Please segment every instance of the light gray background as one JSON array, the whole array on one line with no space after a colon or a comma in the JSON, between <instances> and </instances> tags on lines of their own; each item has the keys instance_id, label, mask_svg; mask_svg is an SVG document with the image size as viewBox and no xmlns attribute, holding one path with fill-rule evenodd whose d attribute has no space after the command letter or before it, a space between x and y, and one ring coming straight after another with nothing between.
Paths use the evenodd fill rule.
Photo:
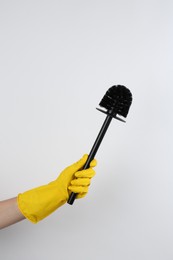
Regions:
<instances>
[{"instance_id":1,"label":"light gray background","mask_svg":"<svg viewBox=\"0 0 173 260\"><path fill-rule=\"evenodd\" d=\"M0 200L16 196L18 193L54 180L65 167L79 159L83 154L89 152L105 117L95 109L108 88L115 84L123 84L131 90L134 100L125 124L115 120L111 124L97 155L98 165L96 169L97 173L92 182L88 196L84 199L76 201L73 207L66 205L35 226L27 220L0 231L0 258L4 260L54 259L91 260L100 259L115 260L173 260L173 202L172 139L173 123L172 114L173 80L172 76L173 62L173 2L168 0L149 0L89 1L70 0L56 1L50 0L10 1L0 0L0 172Z\"/></svg>"}]
</instances>

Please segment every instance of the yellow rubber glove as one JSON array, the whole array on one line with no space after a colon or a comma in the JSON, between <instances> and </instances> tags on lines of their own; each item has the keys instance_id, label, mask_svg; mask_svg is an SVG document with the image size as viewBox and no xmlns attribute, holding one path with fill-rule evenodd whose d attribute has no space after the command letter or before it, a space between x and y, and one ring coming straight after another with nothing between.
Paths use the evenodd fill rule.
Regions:
<instances>
[{"instance_id":1,"label":"yellow rubber glove","mask_svg":"<svg viewBox=\"0 0 173 260\"><path fill-rule=\"evenodd\" d=\"M78 193L77 198L82 198L87 194L91 179L95 174L93 167L95 167L97 163L94 159L90 164L90 168L85 170L81 170L85 164L88 157L88 155L84 155L80 160L68 167L64 170L62 172L56 180L46 185L41 186L25 192L18 195L18 206L22 214L29 220L34 223L36 223L49 215L65 203L66 203L72 191L73 192Z\"/></svg>"}]
</instances>

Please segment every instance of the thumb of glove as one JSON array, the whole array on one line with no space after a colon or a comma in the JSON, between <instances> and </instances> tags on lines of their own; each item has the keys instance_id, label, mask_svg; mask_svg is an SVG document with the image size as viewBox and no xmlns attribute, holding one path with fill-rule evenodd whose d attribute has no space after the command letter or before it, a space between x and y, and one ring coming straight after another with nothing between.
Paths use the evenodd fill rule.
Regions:
<instances>
[{"instance_id":1,"label":"thumb of glove","mask_svg":"<svg viewBox=\"0 0 173 260\"><path fill-rule=\"evenodd\" d=\"M88 156L86 153L82 158L70 166L69 166L63 170L59 176L56 181L61 182L62 180L62 185L65 185L66 187L67 188L72 180L73 180L74 177L75 179L75 173L83 168L87 160Z\"/></svg>"}]
</instances>

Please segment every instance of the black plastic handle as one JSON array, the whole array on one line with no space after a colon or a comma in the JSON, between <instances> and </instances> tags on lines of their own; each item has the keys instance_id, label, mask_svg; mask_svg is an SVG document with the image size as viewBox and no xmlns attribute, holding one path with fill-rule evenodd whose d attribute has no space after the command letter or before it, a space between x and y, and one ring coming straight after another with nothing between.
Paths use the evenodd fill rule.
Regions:
<instances>
[{"instance_id":1,"label":"black plastic handle","mask_svg":"<svg viewBox=\"0 0 173 260\"><path fill-rule=\"evenodd\" d=\"M107 130L112 119L112 116L108 115L107 116L104 122L98 135L92 148L90 152L87 160L83 168L84 169L88 169L90 165L90 163L94 158L100 145ZM67 202L67 203L71 205L74 203L75 197L76 199L77 194L72 192Z\"/></svg>"}]
</instances>

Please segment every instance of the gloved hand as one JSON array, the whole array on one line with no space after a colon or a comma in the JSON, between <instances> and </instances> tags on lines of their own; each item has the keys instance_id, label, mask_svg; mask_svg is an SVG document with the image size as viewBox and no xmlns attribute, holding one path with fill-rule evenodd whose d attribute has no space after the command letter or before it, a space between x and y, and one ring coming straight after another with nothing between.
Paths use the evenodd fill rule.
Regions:
<instances>
[{"instance_id":1,"label":"gloved hand","mask_svg":"<svg viewBox=\"0 0 173 260\"><path fill-rule=\"evenodd\" d=\"M87 194L91 179L95 174L93 167L95 167L97 163L95 159L90 163L90 168L85 170L81 170L87 161L88 155L84 155L80 160L68 167L64 169L57 179L49 184L38 187L18 195L17 202L18 200L18 206L22 214L33 223L36 223L49 215L54 211L65 203L66 203L68 199L71 192L78 193L77 198L82 198Z\"/></svg>"}]
</instances>

